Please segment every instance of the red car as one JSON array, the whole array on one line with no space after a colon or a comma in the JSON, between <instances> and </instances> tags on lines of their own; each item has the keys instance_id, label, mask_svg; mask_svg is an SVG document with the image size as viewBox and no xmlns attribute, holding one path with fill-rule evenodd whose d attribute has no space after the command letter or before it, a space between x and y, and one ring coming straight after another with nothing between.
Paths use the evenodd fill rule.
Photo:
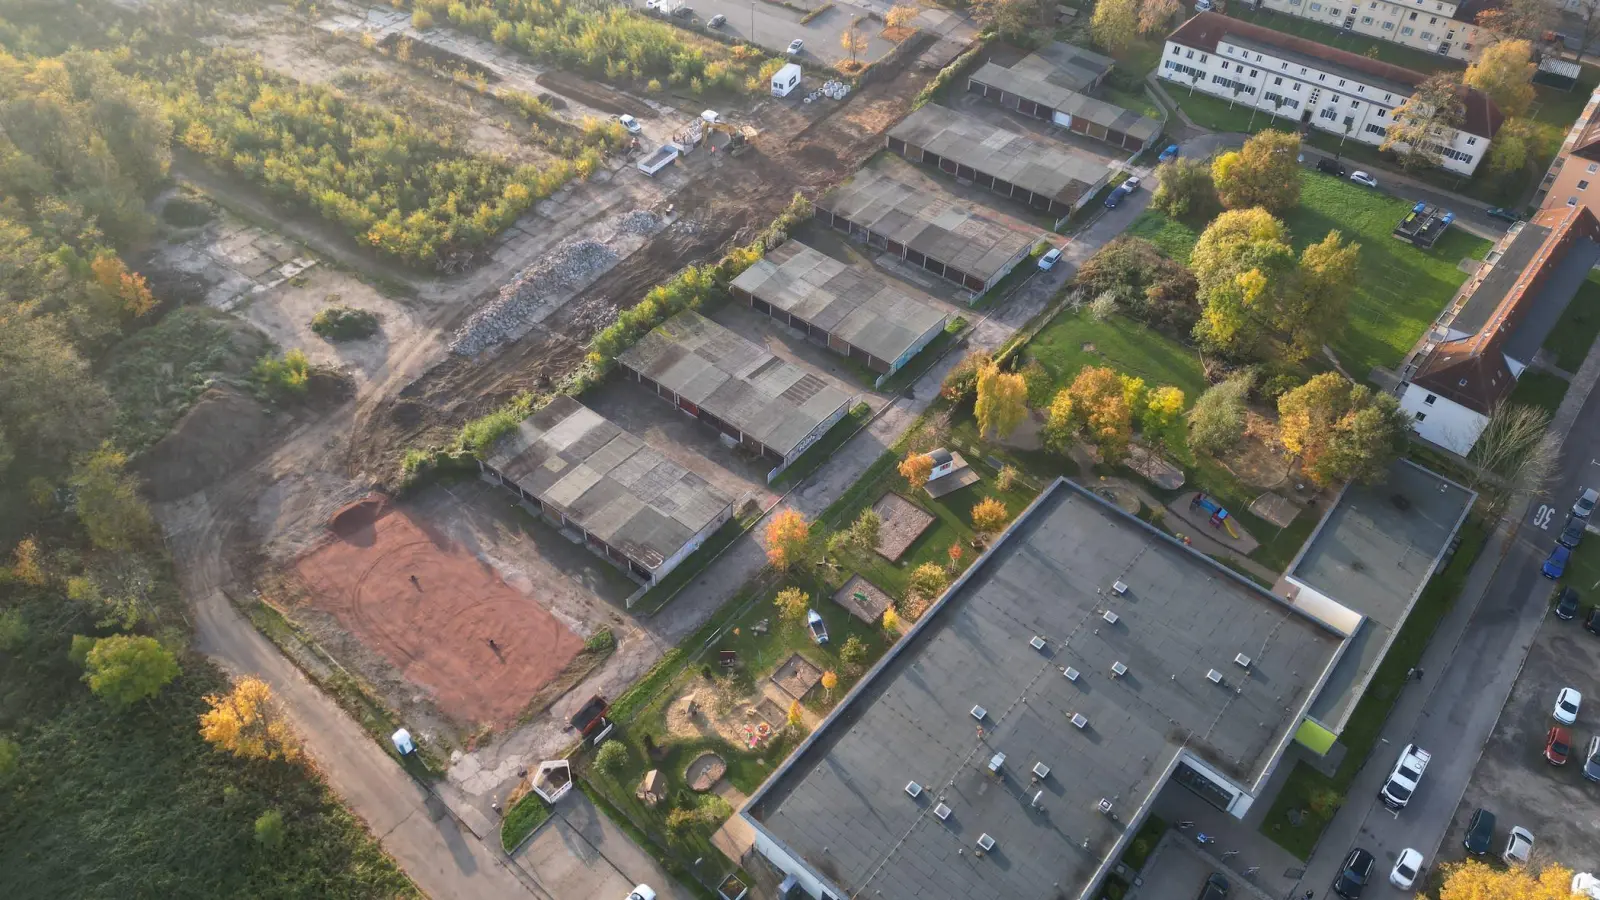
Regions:
<instances>
[{"instance_id":1,"label":"red car","mask_svg":"<svg viewBox=\"0 0 1600 900\"><path fill-rule=\"evenodd\" d=\"M1565 765L1568 760L1570 749L1570 735L1566 728L1555 726L1549 730L1544 753L1546 760L1553 765Z\"/></svg>"}]
</instances>

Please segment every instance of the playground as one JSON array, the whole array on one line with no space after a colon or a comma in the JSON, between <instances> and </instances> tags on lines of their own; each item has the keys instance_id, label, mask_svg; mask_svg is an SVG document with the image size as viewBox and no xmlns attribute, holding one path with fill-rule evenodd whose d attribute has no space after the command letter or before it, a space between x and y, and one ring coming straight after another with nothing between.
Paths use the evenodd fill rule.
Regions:
<instances>
[{"instance_id":1,"label":"playground","mask_svg":"<svg viewBox=\"0 0 1600 900\"><path fill-rule=\"evenodd\" d=\"M1194 534L1201 534L1244 556L1248 556L1259 546L1259 542L1237 524L1231 513L1214 498L1202 492L1186 492L1168 505L1167 510ZM1180 533L1186 529L1175 522L1171 522L1173 528Z\"/></svg>"}]
</instances>

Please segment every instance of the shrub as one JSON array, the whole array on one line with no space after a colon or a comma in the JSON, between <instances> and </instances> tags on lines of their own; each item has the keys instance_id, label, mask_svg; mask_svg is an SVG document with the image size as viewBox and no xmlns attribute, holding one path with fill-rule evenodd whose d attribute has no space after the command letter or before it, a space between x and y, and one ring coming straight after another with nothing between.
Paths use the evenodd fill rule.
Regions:
<instances>
[{"instance_id":1,"label":"shrub","mask_svg":"<svg viewBox=\"0 0 1600 900\"><path fill-rule=\"evenodd\" d=\"M628 764L628 754L626 748L620 741L610 740L603 744L596 755L594 762L595 768L603 774L612 778L619 776L626 768Z\"/></svg>"},{"instance_id":2,"label":"shrub","mask_svg":"<svg viewBox=\"0 0 1600 900\"><path fill-rule=\"evenodd\" d=\"M949 578L945 568L935 563L924 563L913 570L908 579L908 593L930 598L938 597L948 586Z\"/></svg>"},{"instance_id":3,"label":"shrub","mask_svg":"<svg viewBox=\"0 0 1600 900\"><path fill-rule=\"evenodd\" d=\"M979 372L993 360L988 350L979 349L970 353L959 361L947 374L941 386L941 398L959 403L975 397Z\"/></svg>"},{"instance_id":4,"label":"shrub","mask_svg":"<svg viewBox=\"0 0 1600 900\"><path fill-rule=\"evenodd\" d=\"M162 219L171 225L178 227L195 227L206 224L214 218L215 212L210 203L201 199L182 197L173 197L162 209Z\"/></svg>"},{"instance_id":5,"label":"shrub","mask_svg":"<svg viewBox=\"0 0 1600 900\"><path fill-rule=\"evenodd\" d=\"M499 439L517 428L520 423L535 411L535 397L531 394L525 393L516 396L504 406L482 417L468 422L463 428L458 440L462 448L482 459Z\"/></svg>"},{"instance_id":6,"label":"shrub","mask_svg":"<svg viewBox=\"0 0 1600 900\"><path fill-rule=\"evenodd\" d=\"M286 352L281 358L263 357L258 360L253 371L253 376L257 384L269 394L279 399L291 399L305 395L309 384L310 364L303 351L297 349Z\"/></svg>"},{"instance_id":7,"label":"shrub","mask_svg":"<svg viewBox=\"0 0 1600 900\"><path fill-rule=\"evenodd\" d=\"M273 809L262 814L255 820L254 831L256 840L264 849L275 850L282 846L286 837L286 831L283 817L280 811Z\"/></svg>"},{"instance_id":8,"label":"shrub","mask_svg":"<svg viewBox=\"0 0 1600 900\"><path fill-rule=\"evenodd\" d=\"M317 313L312 321L312 329L314 333L330 341L354 340L370 336L378 331L378 319L376 315L366 310L340 305L334 305L325 308Z\"/></svg>"}]
</instances>

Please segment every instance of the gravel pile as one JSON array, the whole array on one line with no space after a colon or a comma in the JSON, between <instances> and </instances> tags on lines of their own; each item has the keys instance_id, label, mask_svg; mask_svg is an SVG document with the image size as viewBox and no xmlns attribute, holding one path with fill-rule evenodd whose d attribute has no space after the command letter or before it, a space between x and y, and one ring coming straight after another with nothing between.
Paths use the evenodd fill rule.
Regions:
<instances>
[{"instance_id":1,"label":"gravel pile","mask_svg":"<svg viewBox=\"0 0 1600 900\"><path fill-rule=\"evenodd\" d=\"M643 235L651 234L660 229L660 221L657 216L646 210L635 210L621 216L616 224L619 232Z\"/></svg>"},{"instance_id":2,"label":"gravel pile","mask_svg":"<svg viewBox=\"0 0 1600 900\"><path fill-rule=\"evenodd\" d=\"M471 315L453 336L449 349L456 354L473 356L503 341L518 338L543 317L541 308L547 301L587 283L616 262L617 254L604 244L591 239L569 240L558 246L540 261L522 271L499 291L499 296Z\"/></svg>"}]
</instances>

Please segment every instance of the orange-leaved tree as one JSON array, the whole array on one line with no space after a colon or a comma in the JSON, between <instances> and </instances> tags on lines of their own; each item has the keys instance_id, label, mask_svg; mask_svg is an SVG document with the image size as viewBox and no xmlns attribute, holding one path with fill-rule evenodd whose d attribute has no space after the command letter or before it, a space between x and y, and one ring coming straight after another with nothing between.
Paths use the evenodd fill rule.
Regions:
<instances>
[{"instance_id":1,"label":"orange-leaved tree","mask_svg":"<svg viewBox=\"0 0 1600 900\"><path fill-rule=\"evenodd\" d=\"M805 559L810 537L810 524L800 512L792 509L784 509L776 514L766 527L765 538L766 552L770 564L779 571L783 571Z\"/></svg>"},{"instance_id":2,"label":"orange-leaved tree","mask_svg":"<svg viewBox=\"0 0 1600 900\"><path fill-rule=\"evenodd\" d=\"M838 677L833 670L825 670L821 676L820 683L831 699L831 693L838 683Z\"/></svg>"},{"instance_id":3,"label":"orange-leaved tree","mask_svg":"<svg viewBox=\"0 0 1600 900\"><path fill-rule=\"evenodd\" d=\"M204 698L211 708L200 716L200 730L202 737L212 744L241 758L295 760L299 755L298 745L290 727L275 704L270 687L262 680L253 676L247 676L240 679L229 693L208 695Z\"/></svg>"},{"instance_id":4,"label":"orange-leaved tree","mask_svg":"<svg viewBox=\"0 0 1600 900\"><path fill-rule=\"evenodd\" d=\"M920 487L926 484L933 468L933 459L928 454L912 451L900 463L898 469L900 474L912 488Z\"/></svg>"}]
</instances>

